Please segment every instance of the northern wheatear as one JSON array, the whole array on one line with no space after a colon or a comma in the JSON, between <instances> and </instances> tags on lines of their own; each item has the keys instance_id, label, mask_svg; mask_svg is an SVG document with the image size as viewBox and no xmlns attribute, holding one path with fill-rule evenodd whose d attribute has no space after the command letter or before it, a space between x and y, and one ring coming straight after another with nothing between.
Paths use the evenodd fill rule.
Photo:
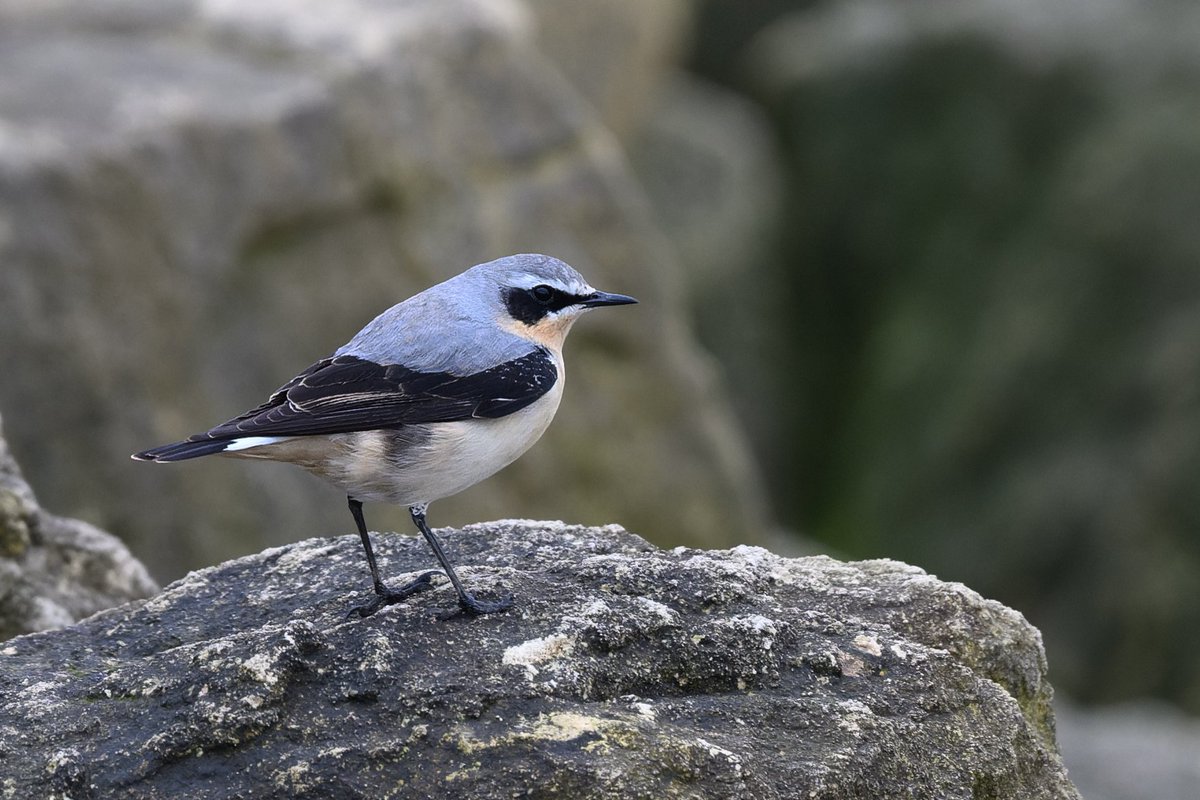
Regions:
<instances>
[{"instance_id":1,"label":"northern wheatear","mask_svg":"<svg viewBox=\"0 0 1200 800\"><path fill-rule=\"evenodd\" d=\"M561 347L570 328L582 313L594 307L635 303L633 297L594 290L571 266L545 255L521 254L478 265L383 312L331 356L312 365L272 394L265 403L202 434L133 455L134 460L173 462L212 454L295 463L344 490L367 557L375 593L370 601L351 610L363 617L431 586L431 571L400 587L389 587L382 581L362 512L362 500L404 505L455 588L461 610L472 615L502 611L512 605L512 597L483 601L466 591L425 517L428 505L483 480L515 460L540 438L558 409L565 375Z\"/></svg>"}]
</instances>

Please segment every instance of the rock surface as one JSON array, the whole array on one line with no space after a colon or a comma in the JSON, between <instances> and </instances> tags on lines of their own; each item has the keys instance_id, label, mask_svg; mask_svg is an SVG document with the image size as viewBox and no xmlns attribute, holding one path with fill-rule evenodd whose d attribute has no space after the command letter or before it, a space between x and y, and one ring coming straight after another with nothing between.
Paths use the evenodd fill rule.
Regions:
<instances>
[{"instance_id":1,"label":"rock surface","mask_svg":"<svg viewBox=\"0 0 1200 800\"><path fill-rule=\"evenodd\" d=\"M190 574L152 599L105 612L67 630L21 637L0 648L0 797L226 798L572 797L577 798L1077 798L1057 756L1040 635L1018 613L895 561L841 563L822 557L788 560L747 545L725 551L659 550L616 526L593 528L506 520L441 532L467 583L484 592L505 588L517 596L513 612L480 618L442 617L454 598L443 579L434 590L361 621L344 616L369 585L357 542L349 537L303 541ZM385 571L395 579L430 566L423 542L389 535L380 543Z\"/></svg>"},{"instance_id":2,"label":"rock surface","mask_svg":"<svg viewBox=\"0 0 1200 800\"><path fill-rule=\"evenodd\" d=\"M742 439L684 320L678 264L657 232L605 121L538 47L568 21L542 3L543 20L516 0L225 2L134 0L93 5L12 0L0 8L0 340L6 347L0 407L23 416L11 444L45 500L118 532L155 572L167 576L325 530L352 530L343 499L292 468L213 461L163 468L131 463L129 452L194 433L256 404L298 370L327 355L385 307L473 264L516 251L549 252L574 264L597 286L639 297L634 313L587 319L567 343L568 387L556 422L535 452L489 482L434 507L430 518L440 525L513 513L600 521L612 517L619 497L622 518L653 535L689 530L692 543L729 544L767 525ZM658 33L630 39L628 20L576 24L572 37L594 35L590 53L607 77L587 89L598 99L629 96L637 63L649 70L676 46L666 31L685 7L643 12ZM403 510L375 508L367 516L379 528L407 528ZM587 11L619 15L632 4L614 1ZM603 100L614 118L631 113Z\"/></svg>"},{"instance_id":3,"label":"rock surface","mask_svg":"<svg viewBox=\"0 0 1200 800\"><path fill-rule=\"evenodd\" d=\"M49 514L40 507L10 453L0 427L0 640L23 634L68 625L102 609L154 594L158 588L143 566L119 540L89 524Z\"/></svg>"}]
</instances>

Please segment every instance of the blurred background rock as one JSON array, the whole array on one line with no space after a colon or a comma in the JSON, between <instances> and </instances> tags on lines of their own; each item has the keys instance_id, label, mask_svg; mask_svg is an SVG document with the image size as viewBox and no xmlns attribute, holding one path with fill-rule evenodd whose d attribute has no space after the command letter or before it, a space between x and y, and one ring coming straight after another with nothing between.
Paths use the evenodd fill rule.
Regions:
<instances>
[{"instance_id":1,"label":"blurred background rock","mask_svg":"<svg viewBox=\"0 0 1200 800\"><path fill-rule=\"evenodd\" d=\"M264 545L348 528L340 498L290 470L218 461L162 470L126 462L127 452L186 434L240 411L348 336L379 309L469 264L516 250L546 250L577 264L594 282L647 300L630 314L589 320L572 335L570 384L559 419L536 451L497 479L435 507L438 525L513 514L620 522L660 543L723 544L772 538L764 492L778 522L844 557L888 556L912 562L1018 608L1044 631L1055 686L1085 704L1125 703L1112 712L1080 708L1063 717L1064 752L1098 730L1139 732L1163 717L1135 711L1146 697L1200 714L1200 136L1200 9L1190 0L826 0L519 2L109 2L82 4L0 0L0 399L12 448L44 501L119 533L161 578ZM1196 735L1172 735L1177 763L1200 763ZM372 508L372 528L408 530L401 512ZM1122 784L1082 776L1080 783L1130 797ZM1193 717L1170 717L1169 730L1196 730ZM1080 757L1079 769L1102 769L1112 759Z\"/></svg>"},{"instance_id":2,"label":"blurred background rock","mask_svg":"<svg viewBox=\"0 0 1200 800\"><path fill-rule=\"evenodd\" d=\"M647 11L634 4L598 4L575 35L604 42L587 68L596 109L540 51L538 19L519 2L220 2L128 0L81 4L32 1L0 3L0 332L6 367L0 394L13 450L46 503L120 534L164 582L198 566L311 535L351 529L342 496L295 469L212 460L164 470L130 462L129 452L206 428L255 404L300 369L325 355L389 305L476 263L514 252L550 252L576 265L595 284L642 298L636 313L580 325L570 345L569 401L538 451L497 478L434 508L434 525L518 515L603 523L614 520L669 541L722 545L767 536L765 505L745 442L684 315L681 265L656 227L601 112L633 117L650 104L640 76L663 73L682 40L684 6ZM373 529L411 531L404 510L375 505L367 515Z\"/></svg>"}]
</instances>

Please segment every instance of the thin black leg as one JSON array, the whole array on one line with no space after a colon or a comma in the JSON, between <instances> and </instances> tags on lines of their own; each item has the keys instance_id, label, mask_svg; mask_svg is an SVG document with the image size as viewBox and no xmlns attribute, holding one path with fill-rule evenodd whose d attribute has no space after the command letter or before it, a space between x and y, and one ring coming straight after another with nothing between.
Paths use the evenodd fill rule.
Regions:
<instances>
[{"instance_id":1,"label":"thin black leg","mask_svg":"<svg viewBox=\"0 0 1200 800\"><path fill-rule=\"evenodd\" d=\"M357 527L366 555L372 577L375 595L371 600L364 604L351 609L348 616L356 614L364 618L373 614L384 606L397 603L418 592L432 588L432 577L438 573L434 570L424 573L412 581L397 588L391 588L385 585L380 576L370 537L367 530L362 510L362 502L352 497L348 497L348 505Z\"/></svg>"},{"instance_id":2,"label":"thin black leg","mask_svg":"<svg viewBox=\"0 0 1200 800\"><path fill-rule=\"evenodd\" d=\"M466 591L444 551L439 541L427 525L424 505L416 505L409 508L412 519L433 551L440 565L451 581L457 593L460 608L463 612L472 616L499 612L509 609L514 603L511 595L496 601L481 600Z\"/></svg>"},{"instance_id":3,"label":"thin black leg","mask_svg":"<svg viewBox=\"0 0 1200 800\"><path fill-rule=\"evenodd\" d=\"M362 502L352 497L347 497L348 505L357 527L366 555L373 581L375 592L383 595L385 588L379 573L370 537L366 527L365 520L362 509Z\"/></svg>"}]
</instances>

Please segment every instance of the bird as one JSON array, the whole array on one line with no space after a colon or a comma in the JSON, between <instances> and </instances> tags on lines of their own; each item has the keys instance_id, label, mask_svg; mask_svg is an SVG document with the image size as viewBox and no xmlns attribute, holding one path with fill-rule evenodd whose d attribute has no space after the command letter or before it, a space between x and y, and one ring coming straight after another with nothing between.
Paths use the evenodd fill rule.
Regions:
<instances>
[{"instance_id":1,"label":"bird","mask_svg":"<svg viewBox=\"0 0 1200 800\"><path fill-rule=\"evenodd\" d=\"M331 355L301 371L253 409L184 440L132 454L134 460L167 463L211 455L292 463L343 490L363 547L373 583L373 596L347 613L365 618L432 586L434 570L396 587L383 582L364 517L363 501L403 505L457 593L458 612L473 616L504 611L514 604L511 594L489 601L467 591L426 518L429 505L484 480L517 459L541 437L557 411L564 389L563 342L574 323L589 309L637 303L631 296L595 290L575 269L559 259L539 254L517 254L476 265L385 310Z\"/></svg>"}]
</instances>

